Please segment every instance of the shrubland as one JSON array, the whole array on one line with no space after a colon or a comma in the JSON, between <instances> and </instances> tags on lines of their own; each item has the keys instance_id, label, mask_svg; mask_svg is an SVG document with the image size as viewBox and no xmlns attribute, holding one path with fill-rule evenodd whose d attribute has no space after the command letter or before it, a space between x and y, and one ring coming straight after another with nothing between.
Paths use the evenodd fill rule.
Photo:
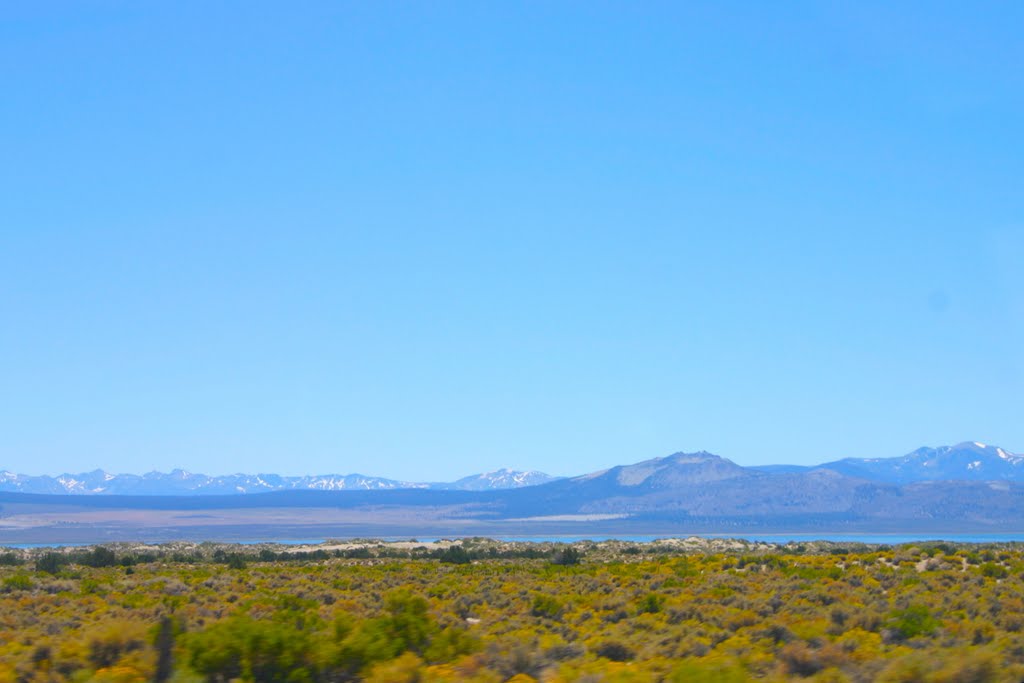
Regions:
<instances>
[{"instance_id":1,"label":"shrubland","mask_svg":"<svg viewBox=\"0 0 1024 683\"><path fill-rule=\"evenodd\" d=\"M7 552L0 563L0 681L341 682L477 681L481 682L788 681L976 682L1021 680L1024 675L1024 549L1014 544L988 547L934 543L892 547L815 544L780 546L735 542L514 544L472 539L460 543L396 545L370 542L327 545L298 551L276 546L177 545Z\"/></svg>"}]
</instances>

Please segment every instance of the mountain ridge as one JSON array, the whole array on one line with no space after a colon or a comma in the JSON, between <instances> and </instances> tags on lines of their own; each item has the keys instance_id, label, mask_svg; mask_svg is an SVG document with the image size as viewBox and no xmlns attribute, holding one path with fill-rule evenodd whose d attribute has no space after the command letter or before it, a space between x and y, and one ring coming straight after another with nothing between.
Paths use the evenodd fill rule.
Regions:
<instances>
[{"instance_id":1,"label":"mountain ridge","mask_svg":"<svg viewBox=\"0 0 1024 683\"><path fill-rule=\"evenodd\" d=\"M766 471L742 466L712 453L679 453L531 486L480 490L440 488L343 489L337 490L290 489L241 495L45 495L0 491L0 542L18 543L177 538L331 538L410 535L434 536L600 534L822 532L902 533L914 530L940 535L954 532L1024 533L1024 482L1010 481L927 480L901 484L849 475L824 466L791 471ZM962 464L965 457L1016 462L1009 454L974 447L966 450L949 447L912 453L902 459L870 460L905 474L909 467L937 468L936 462ZM509 473L498 470L498 480Z\"/></svg>"},{"instance_id":2,"label":"mountain ridge","mask_svg":"<svg viewBox=\"0 0 1024 683\"><path fill-rule=\"evenodd\" d=\"M743 466L707 451L681 452L566 478L558 478L533 470L520 471L507 468L467 476L452 482L414 482L360 474L339 474L288 476L269 473L251 474L240 473L214 476L174 469L166 473L154 471L143 474L112 474L100 469L76 474L30 476L0 471L0 491L45 494L96 495L211 495L264 493L275 491L331 491L412 489L485 491L530 488L558 481L579 481L600 480L607 484L638 485L650 480L662 489L763 476L799 475L817 471L831 471L854 479L878 483L901 485L928 482L968 481L973 482L1000 481L1024 483L1024 456L979 441L966 441L950 446L922 447L902 456L886 458L844 458L815 465L775 465Z\"/></svg>"},{"instance_id":3,"label":"mountain ridge","mask_svg":"<svg viewBox=\"0 0 1024 683\"><path fill-rule=\"evenodd\" d=\"M952 446L922 447L906 455L894 458L847 458L822 464L818 467L831 469L852 476L900 484L931 481L1007 481L1024 482L1024 456L1009 452L1000 447L974 441L960 443Z\"/></svg>"},{"instance_id":4,"label":"mountain ridge","mask_svg":"<svg viewBox=\"0 0 1024 683\"><path fill-rule=\"evenodd\" d=\"M412 482L365 475L359 473L289 476L268 473L250 474L207 475L176 468L167 473L154 471L143 474L112 474L100 469L76 474L44 475L23 475L8 471L0 472L0 491L40 494L93 495L237 495L295 490L324 491L419 489L457 490L497 490L541 484L557 478L538 471L518 471L507 468L468 476L452 482Z\"/></svg>"}]
</instances>

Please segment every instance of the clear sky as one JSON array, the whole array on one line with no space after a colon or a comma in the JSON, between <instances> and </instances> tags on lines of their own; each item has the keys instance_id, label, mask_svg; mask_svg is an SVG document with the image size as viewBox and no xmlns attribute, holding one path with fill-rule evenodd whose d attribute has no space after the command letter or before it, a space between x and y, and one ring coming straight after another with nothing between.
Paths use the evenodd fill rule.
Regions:
<instances>
[{"instance_id":1,"label":"clear sky","mask_svg":"<svg viewBox=\"0 0 1024 683\"><path fill-rule=\"evenodd\" d=\"M1024 4L1017 2L399 3L265 2L5 2L0 20L0 467L33 474L104 468L123 473L182 467L201 472L362 473L411 479L447 479L504 466L573 474L685 450L710 450L743 464L818 462L845 456L895 456L921 446L979 439L1024 452Z\"/></svg>"}]
</instances>

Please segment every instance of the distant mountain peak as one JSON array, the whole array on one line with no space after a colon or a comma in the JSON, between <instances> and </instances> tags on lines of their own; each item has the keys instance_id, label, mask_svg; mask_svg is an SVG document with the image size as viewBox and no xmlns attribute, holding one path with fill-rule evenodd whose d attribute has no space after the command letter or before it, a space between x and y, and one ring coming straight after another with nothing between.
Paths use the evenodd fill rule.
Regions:
<instances>
[{"instance_id":1,"label":"distant mountain peak","mask_svg":"<svg viewBox=\"0 0 1024 683\"><path fill-rule=\"evenodd\" d=\"M668 456L647 460L631 465L615 468L608 472L615 472L616 481L622 486L641 486L663 488L722 480L747 475L749 471L726 458L704 451L692 453L677 452Z\"/></svg>"},{"instance_id":2,"label":"distant mountain peak","mask_svg":"<svg viewBox=\"0 0 1024 683\"><path fill-rule=\"evenodd\" d=\"M518 471L507 467L493 471L465 477L449 485L440 486L466 490L488 490L518 488L543 484L555 480L556 478L542 472L534 471Z\"/></svg>"},{"instance_id":3,"label":"distant mountain peak","mask_svg":"<svg viewBox=\"0 0 1024 683\"><path fill-rule=\"evenodd\" d=\"M1017 454L1009 452L1000 447L983 443L983 442L974 441L972 442L964 442L951 447L951 450L972 450L989 455L993 455L1003 460L1014 462L1024 460L1024 455Z\"/></svg>"},{"instance_id":4,"label":"distant mountain peak","mask_svg":"<svg viewBox=\"0 0 1024 683\"><path fill-rule=\"evenodd\" d=\"M659 460L670 461L680 464L694 464L706 462L733 462L726 458L703 450L695 452L676 452Z\"/></svg>"}]
</instances>

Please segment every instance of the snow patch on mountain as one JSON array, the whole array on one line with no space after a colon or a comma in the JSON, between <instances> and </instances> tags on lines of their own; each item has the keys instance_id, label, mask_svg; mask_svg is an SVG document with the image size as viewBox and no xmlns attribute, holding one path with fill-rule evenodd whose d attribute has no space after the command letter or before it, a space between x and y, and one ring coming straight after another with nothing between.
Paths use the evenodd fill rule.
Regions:
<instances>
[{"instance_id":1,"label":"snow patch on mountain","mask_svg":"<svg viewBox=\"0 0 1024 683\"><path fill-rule=\"evenodd\" d=\"M445 488L474 491L485 490L496 490L518 488L543 484L554 480L556 478L542 472L536 471L518 471L507 468L503 468L498 470L465 477L450 484L443 484L435 485L435 488Z\"/></svg>"}]
</instances>

